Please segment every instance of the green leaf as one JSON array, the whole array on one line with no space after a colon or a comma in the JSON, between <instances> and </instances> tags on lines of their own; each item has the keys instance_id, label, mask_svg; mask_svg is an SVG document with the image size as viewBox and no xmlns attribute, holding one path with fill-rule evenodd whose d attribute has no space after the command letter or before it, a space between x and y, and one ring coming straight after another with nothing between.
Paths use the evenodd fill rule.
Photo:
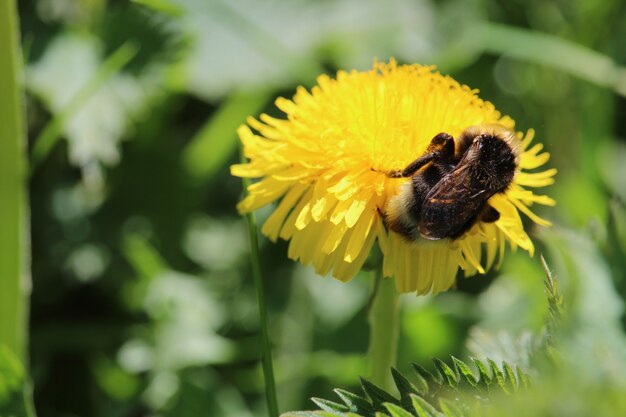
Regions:
<instances>
[{"instance_id":1,"label":"green leaf","mask_svg":"<svg viewBox=\"0 0 626 417\"><path fill-rule=\"evenodd\" d=\"M516 374L520 383L520 386L524 388L524 389L528 389L530 386L530 381L527 374L520 368L516 366Z\"/></svg>"},{"instance_id":2,"label":"green leaf","mask_svg":"<svg viewBox=\"0 0 626 417\"><path fill-rule=\"evenodd\" d=\"M498 386L506 393L510 393L510 391L507 383L502 372L499 368L498 366L492 359L488 358L487 361L492 371L492 375L496 380Z\"/></svg>"},{"instance_id":3,"label":"green leaf","mask_svg":"<svg viewBox=\"0 0 626 417\"><path fill-rule=\"evenodd\" d=\"M338 417L336 416L346 417L350 416L355 417L361 417L363 416L348 414L337 414L331 413L324 411L296 411L294 412L290 412L282 414L281 413L281 417Z\"/></svg>"},{"instance_id":4,"label":"green leaf","mask_svg":"<svg viewBox=\"0 0 626 417\"><path fill-rule=\"evenodd\" d=\"M335 389L334 391L349 408L350 411L359 413L370 414L373 412L373 408L369 401L362 397L345 390L339 389Z\"/></svg>"},{"instance_id":5,"label":"green leaf","mask_svg":"<svg viewBox=\"0 0 626 417\"><path fill-rule=\"evenodd\" d=\"M484 386L488 388L491 383L492 383L492 377L487 368L483 362L475 358L472 358L473 363L475 364L478 369L479 373L479 381L478 379L479 384Z\"/></svg>"},{"instance_id":6,"label":"green leaf","mask_svg":"<svg viewBox=\"0 0 626 417\"><path fill-rule=\"evenodd\" d=\"M414 414L413 414L398 406L394 404L388 403L384 404L385 408L390 412L391 417L414 417Z\"/></svg>"},{"instance_id":7,"label":"green leaf","mask_svg":"<svg viewBox=\"0 0 626 417\"><path fill-rule=\"evenodd\" d=\"M450 401L443 398L439 400L440 407L443 413L446 417L464 417L464 413L462 412L460 408L459 408Z\"/></svg>"},{"instance_id":8,"label":"green leaf","mask_svg":"<svg viewBox=\"0 0 626 417\"><path fill-rule=\"evenodd\" d=\"M474 374L468 366L462 361L455 357L452 357L453 362L457 370L467 383L468 382L472 386L476 386L478 382Z\"/></svg>"},{"instance_id":9,"label":"green leaf","mask_svg":"<svg viewBox=\"0 0 626 417\"><path fill-rule=\"evenodd\" d=\"M517 391L519 388L519 382L515 374L515 373L508 363L504 362L503 361L503 365L502 365L508 381L511 386L513 391Z\"/></svg>"},{"instance_id":10,"label":"green leaf","mask_svg":"<svg viewBox=\"0 0 626 417\"><path fill-rule=\"evenodd\" d=\"M380 410L383 408L383 403L387 403L400 404L398 400L384 390L380 388L372 383L362 378L360 380L362 388L371 399L375 409Z\"/></svg>"},{"instance_id":11,"label":"green leaf","mask_svg":"<svg viewBox=\"0 0 626 417\"><path fill-rule=\"evenodd\" d=\"M416 388L418 389L420 395L424 395L428 394L429 390L429 386L428 381L433 376L424 369L424 368L417 364L413 363L411 365L413 369L418 384ZM428 376L426 377L421 373L423 372Z\"/></svg>"},{"instance_id":12,"label":"green leaf","mask_svg":"<svg viewBox=\"0 0 626 417\"><path fill-rule=\"evenodd\" d=\"M437 370L442 377L442 378L446 380L449 386L455 388L458 386L458 375L446 364L438 358L432 358Z\"/></svg>"},{"instance_id":13,"label":"green leaf","mask_svg":"<svg viewBox=\"0 0 626 417\"><path fill-rule=\"evenodd\" d=\"M391 370L393 379L401 397L400 400L401 404L404 409L413 411L412 406L411 394L420 394L421 392L403 375L396 369L392 367Z\"/></svg>"},{"instance_id":14,"label":"green leaf","mask_svg":"<svg viewBox=\"0 0 626 417\"><path fill-rule=\"evenodd\" d=\"M434 375L430 373L430 372L420 365L415 363L411 363L412 367L414 371L419 377L423 379L426 386L429 390L429 383L434 382L438 385L442 385L443 381L441 376L438 372Z\"/></svg>"},{"instance_id":15,"label":"green leaf","mask_svg":"<svg viewBox=\"0 0 626 417\"><path fill-rule=\"evenodd\" d=\"M412 395L413 406L415 409L419 417L445 417L442 413L438 411L423 398L415 395Z\"/></svg>"},{"instance_id":16,"label":"green leaf","mask_svg":"<svg viewBox=\"0 0 626 417\"><path fill-rule=\"evenodd\" d=\"M350 411L350 409L344 405L340 404L327 400L314 397L310 399L321 409L325 411L332 412L342 413Z\"/></svg>"}]
</instances>

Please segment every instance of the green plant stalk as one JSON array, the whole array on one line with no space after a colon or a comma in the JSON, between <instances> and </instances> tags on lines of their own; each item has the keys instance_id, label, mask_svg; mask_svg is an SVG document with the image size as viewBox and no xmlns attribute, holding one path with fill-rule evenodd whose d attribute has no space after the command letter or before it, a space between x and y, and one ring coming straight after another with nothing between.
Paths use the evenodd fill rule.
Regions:
<instances>
[{"instance_id":1,"label":"green plant stalk","mask_svg":"<svg viewBox=\"0 0 626 417\"><path fill-rule=\"evenodd\" d=\"M6 346L25 366L27 355L27 324L28 299L30 291L29 250L27 204L27 167L23 91L23 78L22 61L19 43L19 26L15 0L5 0L0 2L0 49L2 56L0 63L0 296L0 343Z\"/></svg>"},{"instance_id":2,"label":"green plant stalk","mask_svg":"<svg viewBox=\"0 0 626 417\"><path fill-rule=\"evenodd\" d=\"M118 72L135 56L138 51L138 47L132 43L126 42L115 51L106 59L93 76L85 85L80 88L70 100L63 110L56 114L53 118L44 128L34 141L32 154L30 171L31 175L50 152L58 141L65 125L81 108L86 101L114 75Z\"/></svg>"},{"instance_id":3,"label":"green plant stalk","mask_svg":"<svg viewBox=\"0 0 626 417\"><path fill-rule=\"evenodd\" d=\"M375 271L373 300L369 312L370 335L369 348L369 355L371 362L371 381L385 390L393 389L393 382L390 368L395 367L398 346L399 328L399 297L395 287L394 279L383 279L381 271Z\"/></svg>"},{"instance_id":4,"label":"green plant stalk","mask_svg":"<svg viewBox=\"0 0 626 417\"><path fill-rule=\"evenodd\" d=\"M254 213L248 213L246 216L248 225L251 257L252 271L256 289L259 312L259 316L261 335L261 344L262 364L265 383L265 388L269 417L278 417L278 405L271 352L271 348L268 331L268 321L263 282L260 264L257 225ZM243 186L246 191L250 183L249 179L243 179ZM242 162L246 162L244 157L242 155Z\"/></svg>"}]
</instances>

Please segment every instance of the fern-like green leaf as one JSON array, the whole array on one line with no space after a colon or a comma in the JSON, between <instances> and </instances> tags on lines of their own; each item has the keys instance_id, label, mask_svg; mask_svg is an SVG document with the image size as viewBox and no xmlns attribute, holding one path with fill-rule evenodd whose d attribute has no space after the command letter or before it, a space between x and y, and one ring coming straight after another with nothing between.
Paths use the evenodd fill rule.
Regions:
<instances>
[{"instance_id":1,"label":"fern-like green leaf","mask_svg":"<svg viewBox=\"0 0 626 417\"><path fill-rule=\"evenodd\" d=\"M502 366L505 373L507 379L511 385L513 393L519 389L519 382L516 375L511 367L508 363L504 362Z\"/></svg>"},{"instance_id":2,"label":"fern-like green leaf","mask_svg":"<svg viewBox=\"0 0 626 417\"><path fill-rule=\"evenodd\" d=\"M465 382L474 387L478 384L478 382L474 374L468 366L462 361L455 357L452 357L452 360L456 369L462 377Z\"/></svg>"},{"instance_id":3,"label":"fern-like green leaf","mask_svg":"<svg viewBox=\"0 0 626 417\"><path fill-rule=\"evenodd\" d=\"M444 414L438 411L423 398L415 395L412 395L413 406L417 412L418 417L445 417Z\"/></svg>"},{"instance_id":4,"label":"fern-like green leaf","mask_svg":"<svg viewBox=\"0 0 626 417\"><path fill-rule=\"evenodd\" d=\"M424 393L426 389L419 389L413 384L403 375L395 368L391 368L391 371L394 382L400 394L400 401L402 408L409 411L414 412L412 405L411 395L418 395ZM423 385L427 387L426 381L420 380L425 384Z\"/></svg>"},{"instance_id":5,"label":"fern-like green leaf","mask_svg":"<svg viewBox=\"0 0 626 417\"><path fill-rule=\"evenodd\" d=\"M334 391L348 407L350 412L366 415L372 415L374 411L372 404L365 398L357 395L345 390L339 389L334 390Z\"/></svg>"},{"instance_id":6,"label":"fern-like green leaf","mask_svg":"<svg viewBox=\"0 0 626 417\"><path fill-rule=\"evenodd\" d=\"M472 362L474 363L477 368L479 373L478 382L478 387L483 387L488 389L492 382L492 378L487 368L483 362L475 358L472 358Z\"/></svg>"},{"instance_id":7,"label":"fern-like green leaf","mask_svg":"<svg viewBox=\"0 0 626 417\"><path fill-rule=\"evenodd\" d=\"M415 417L415 414L412 413L408 411L404 408L394 404L388 403L384 404L384 405L388 412L391 417Z\"/></svg>"},{"instance_id":8,"label":"fern-like green leaf","mask_svg":"<svg viewBox=\"0 0 626 417\"><path fill-rule=\"evenodd\" d=\"M363 378L360 379L362 388L364 391L370 398L372 402L373 406L376 411L385 411L384 403L390 403L398 405L401 403L397 399L390 394Z\"/></svg>"},{"instance_id":9,"label":"fern-like green leaf","mask_svg":"<svg viewBox=\"0 0 626 417\"><path fill-rule=\"evenodd\" d=\"M495 362L491 359L487 359L488 364L491 370L493 376L492 380L494 380L497 384L505 393L509 394L513 391L509 388L509 383L504 377L504 375Z\"/></svg>"},{"instance_id":10,"label":"fern-like green leaf","mask_svg":"<svg viewBox=\"0 0 626 417\"><path fill-rule=\"evenodd\" d=\"M435 375L432 374L422 366L415 363L411 363L412 367L415 373L421 381L425 388L423 394L427 394L430 390L432 382L436 385L441 385L443 381L439 374Z\"/></svg>"},{"instance_id":11,"label":"fern-like green leaf","mask_svg":"<svg viewBox=\"0 0 626 417\"><path fill-rule=\"evenodd\" d=\"M446 417L464 417L465 413L451 401L442 398L439 401L440 408Z\"/></svg>"},{"instance_id":12,"label":"fern-like green leaf","mask_svg":"<svg viewBox=\"0 0 626 417\"><path fill-rule=\"evenodd\" d=\"M459 380L459 375L451 368L441 360L437 358L433 358L433 361L437 370L442 377L446 381L448 386L455 388L458 386Z\"/></svg>"},{"instance_id":13,"label":"fern-like green leaf","mask_svg":"<svg viewBox=\"0 0 626 417\"><path fill-rule=\"evenodd\" d=\"M347 406L333 402L328 400L317 398L311 398L312 402L313 402L322 410L333 413L343 413L351 411Z\"/></svg>"},{"instance_id":14,"label":"fern-like green leaf","mask_svg":"<svg viewBox=\"0 0 626 417\"><path fill-rule=\"evenodd\" d=\"M472 371L472 367L462 360L452 357L452 366L439 359L433 359L434 371L430 372L418 364L412 364L418 387L396 369L391 369L394 382L400 395L400 399L361 377L361 386L364 396L340 389L334 391L344 404L314 397L312 401L322 410L298 414L286 414L282 417L305 417L309 416L324 417L410 417L466 417L474 414L470 412L472 406L464 403L462 393L470 394L470 398L476 399L482 405L490 399L489 394L497 392L506 395L511 395L528 386L528 376L518 367L505 362L500 365L490 359L485 360L471 359L477 371Z\"/></svg>"}]
</instances>

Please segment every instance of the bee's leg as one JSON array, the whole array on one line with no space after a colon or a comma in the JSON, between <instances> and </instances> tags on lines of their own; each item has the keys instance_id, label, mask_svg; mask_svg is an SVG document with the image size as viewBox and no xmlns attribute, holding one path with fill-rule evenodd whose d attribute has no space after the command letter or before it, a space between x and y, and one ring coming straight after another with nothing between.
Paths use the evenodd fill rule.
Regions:
<instances>
[{"instance_id":1,"label":"bee's leg","mask_svg":"<svg viewBox=\"0 0 626 417\"><path fill-rule=\"evenodd\" d=\"M415 160L402 170L389 171L388 175L393 178L408 177L412 176L416 172L425 165L434 160L450 163L454 160L454 140L451 135L444 133L438 133L431 141L424 155Z\"/></svg>"},{"instance_id":2,"label":"bee's leg","mask_svg":"<svg viewBox=\"0 0 626 417\"><path fill-rule=\"evenodd\" d=\"M500 218L500 213L490 205L486 204L482 211L480 215L480 221L487 223L492 223L496 221Z\"/></svg>"}]
</instances>

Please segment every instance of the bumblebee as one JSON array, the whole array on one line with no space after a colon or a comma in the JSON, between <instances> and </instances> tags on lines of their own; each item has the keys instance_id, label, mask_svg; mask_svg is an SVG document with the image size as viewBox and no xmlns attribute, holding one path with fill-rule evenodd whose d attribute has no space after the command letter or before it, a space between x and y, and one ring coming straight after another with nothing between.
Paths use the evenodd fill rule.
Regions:
<instances>
[{"instance_id":1,"label":"bumblebee","mask_svg":"<svg viewBox=\"0 0 626 417\"><path fill-rule=\"evenodd\" d=\"M448 238L453 240L462 236L477 222L495 222L501 215L487 202L495 194L505 192L512 181L519 164L520 154L520 142L513 132L499 125L489 125L485 124L468 128L456 140L448 133L439 133L431 141L424 154L402 170L393 171L386 173L392 178L411 178L399 187L399 192L389 200L383 212L383 219L387 228L397 233L409 241L415 241L421 238L435 240Z\"/></svg>"}]
</instances>

